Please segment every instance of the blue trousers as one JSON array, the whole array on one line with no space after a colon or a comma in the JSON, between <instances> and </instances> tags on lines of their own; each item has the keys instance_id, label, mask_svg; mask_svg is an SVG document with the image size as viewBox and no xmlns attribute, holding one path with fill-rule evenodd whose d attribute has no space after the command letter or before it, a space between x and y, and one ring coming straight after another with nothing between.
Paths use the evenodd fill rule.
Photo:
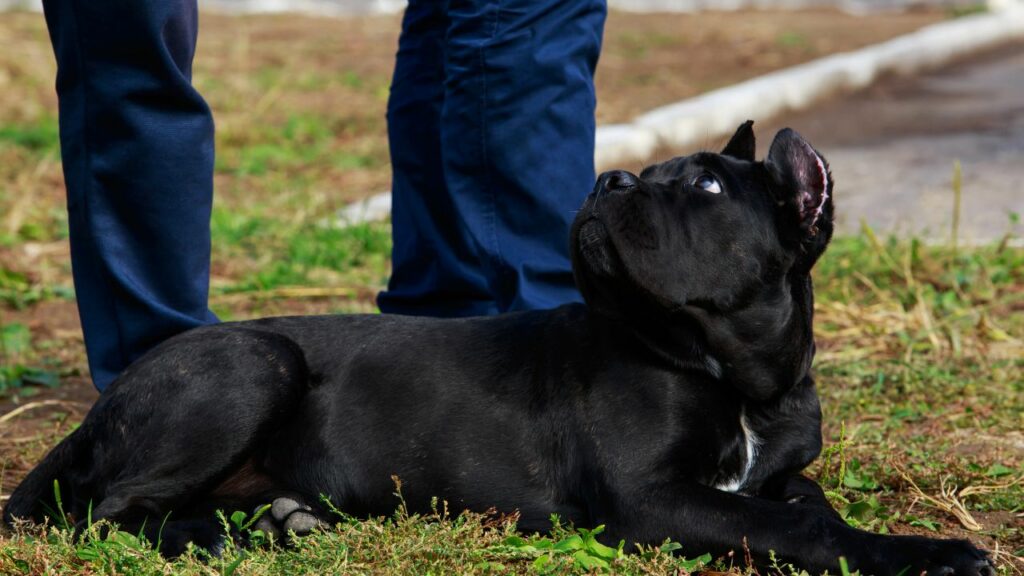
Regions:
<instances>
[{"instance_id":1,"label":"blue trousers","mask_svg":"<svg viewBox=\"0 0 1024 576\"><path fill-rule=\"evenodd\" d=\"M571 274L568 233L573 218L594 181L595 95L593 77L601 45L606 9L605 0L411 0L405 14L387 112L393 176L393 271L387 290L379 295L378 304L383 312L448 316L484 315L513 310L547 308L580 299Z\"/></svg>"},{"instance_id":2,"label":"blue trousers","mask_svg":"<svg viewBox=\"0 0 1024 576\"><path fill-rule=\"evenodd\" d=\"M394 273L378 303L385 312L454 316L553 306L580 298L573 286L568 255L568 225L593 181L594 99L593 78L605 16L604 0L529 0L453 2L413 0L406 12L388 110L394 177ZM130 363L164 339L189 328L217 321L207 307L210 251L209 220L212 201L213 123L209 108L190 83L197 33L196 0L44 0L45 15L58 64L57 84L62 153L67 190L74 281L93 382L101 391Z\"/></svg>"},{"instance_id":3,"label":"blue trousers","mask_svg":"<svg viewBox=\"0 0 1024 576\"><path fill-rule=\"evenodd\" d=\"M102 390L131 362L164 339L189 328L217 320L207 307L210 257L210 221L214 151L213 122L207 105L191 85L191 67L197 36L196 0L44 0L44 11L58 65L57 85L62 159L66 183L73 276L93 384Z\"/></svg>"}]
</instances>

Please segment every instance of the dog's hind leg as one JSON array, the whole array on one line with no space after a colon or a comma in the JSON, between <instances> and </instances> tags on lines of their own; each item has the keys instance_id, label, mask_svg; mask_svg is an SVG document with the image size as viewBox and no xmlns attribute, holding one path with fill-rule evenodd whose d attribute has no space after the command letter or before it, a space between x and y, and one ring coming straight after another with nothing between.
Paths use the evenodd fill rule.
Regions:
<instances>
[{"instance_id":1,"label":"dog's hind leg","mask_svg":"<svg viewBox=\"0 0 1024 576\"><path fill-rule=\"evenodd\" d=\"M271 488L257 467L255 455L292 412L308 387L309 380L302 352L291 340L279 334L226 326L192 331L179 338L150 361L138 363L112 391L109 416L96 419L95 467L111 478L95 511L97 517L116 517L133 509L159 514L186 507L200 506L217 491L216 499L242 502Z\"/></svg>"},{"instance_id":2,"label":"dog's hind leg","mask_svg":"<svg viewBox=\"0 0 1024 576\"><path fill-rule=\"evenodd\" d=\"M105 519L124 524L159 523L169 512L180 520L190 517L198 510L208 510L213 502L233 502L245 507L273 488L271 479L256 468L260 450L292 412L310 384L302 351L290 339L277 334L227 325L196 329L170 340L130 367L101 397L74 436L73 459L59 477L70 485L74 521L83 522L89 510L94 520ZM51 478L39 478L36 483L51 484Z\"/></svg>"}]
</instances>

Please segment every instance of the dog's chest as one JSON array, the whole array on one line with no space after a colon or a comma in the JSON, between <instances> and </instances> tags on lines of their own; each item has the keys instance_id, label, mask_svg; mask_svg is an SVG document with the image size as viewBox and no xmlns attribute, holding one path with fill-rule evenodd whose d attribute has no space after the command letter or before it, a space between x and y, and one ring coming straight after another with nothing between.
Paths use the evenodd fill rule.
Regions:
<instances>
[{"instance_id":1,"label":"dog's chest","mask_svg":"<svg viewBox=\"0 0 1024 576\"><path fill-rule=\"evenodd\" d=\"M821 431L820 408L812 386L805 386L770 405L745 404L739 408L735 425L728 427L729 434L725 439L717 473L710 484L721 490L745 494L756 494L766 480L778 474L801 471L819 454L821 447Z\"/></svg>"},{"instance_id":2,"label":"dog's chest","mask_svg":"<svg viewBox=\"0 0 1024 576\"><path fill-rule=\"evenodd\" d=\"M751 426L746 414L746 407L740 409L737 438L730 443L733 447L730 454L724 459L726 469L720 471L715 480L714 487L727 492L743 492L749 481L756 466L762 442L762 439Z\"/></svg>"}]
</instances>

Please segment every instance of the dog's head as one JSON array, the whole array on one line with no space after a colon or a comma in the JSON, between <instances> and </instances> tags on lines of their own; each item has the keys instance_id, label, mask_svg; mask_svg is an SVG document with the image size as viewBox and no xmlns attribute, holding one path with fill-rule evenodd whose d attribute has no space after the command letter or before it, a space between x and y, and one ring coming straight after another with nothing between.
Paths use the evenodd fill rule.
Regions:
<instances>
[{"instance_id":1,"label":"dog's head","mask_svg":"<svg viewBox=\"0 0 1024 576\"><path fill-rule=\"evenodd\" d=\"M742 124L720 155L706 152L678 158L646 168L638 176L621 170L603 173L576 218L571 236L576 282L591 309L636 325L642 331L668 324L684 324L704 337L686 345L702 349L727 377L760 380L765 377L737 372L765 369L761 366L739 367L749 355L762 352L778 360L779 347L807 347L794 355L792 370L806 372L814 348L810 330L810 269L826 248L833 230L832 180L825 159L797 133L788 129L778 132L764 161L755 161L755 143L752 122ZM744 384L754 396L770 396L779 387L765 382ZM797 330L793 325L794 315L806 317ZM797 337L799 342L782 342Z\"/></svg>"}]
</instances>

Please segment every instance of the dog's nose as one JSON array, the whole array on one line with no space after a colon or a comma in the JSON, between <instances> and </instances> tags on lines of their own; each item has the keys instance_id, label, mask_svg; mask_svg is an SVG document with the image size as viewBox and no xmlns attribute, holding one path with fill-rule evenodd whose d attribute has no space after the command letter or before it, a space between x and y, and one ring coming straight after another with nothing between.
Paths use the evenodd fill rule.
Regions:
<instances>
[{"instance_id":1,"label":"dog's nose","mask_svg":"<svg viewBox=\"0 0 1024 576\"><path fill-rule=\"evenodd\" d=\"M619 170L615 170L604 173L598 178L597 192L609 192L624 191L634 187L639 183L637 177L627 171Z\"/></svg>"}]
</instances>

